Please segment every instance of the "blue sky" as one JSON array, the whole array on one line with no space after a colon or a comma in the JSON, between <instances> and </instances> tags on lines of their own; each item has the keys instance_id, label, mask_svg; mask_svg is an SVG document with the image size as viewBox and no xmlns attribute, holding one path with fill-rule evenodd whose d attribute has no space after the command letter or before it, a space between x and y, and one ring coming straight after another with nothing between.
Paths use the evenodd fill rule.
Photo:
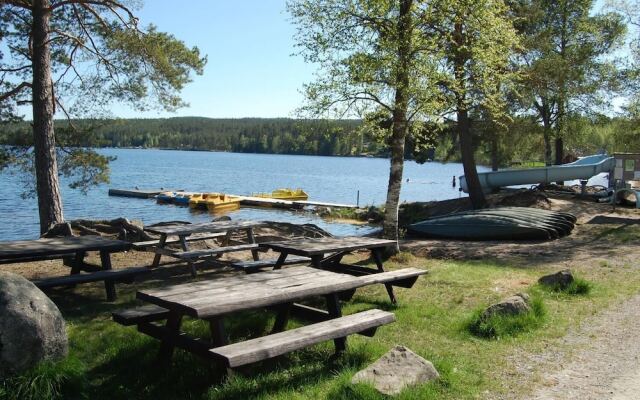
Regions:
<instances>
[{"instance_id":1,"label":"blue sky","mask_svg":"<svg viewBox=\"0 0 640 400\"><path fill-rule=\"evenodd\" d=\"M194 76L194 80L182 91L182 98L191 105L174 113L154 112L141 113L122 106L115 106L112 111L116 117L143 117L200 116L216 118L267 117L289 117L302 101L302 96L299 92L303 83L312 80L313 66L304 63L301 57L290 55L295 51L293 43L294 27L289 23L284 0L250 0L234 1L212 0L191 0L187 2L171 0L146 0L142 9L137 12L143 26L153 23L161 30L172 34L190 46L196 46L209 57L203 76Z\"/></svg>"}]
</instances>

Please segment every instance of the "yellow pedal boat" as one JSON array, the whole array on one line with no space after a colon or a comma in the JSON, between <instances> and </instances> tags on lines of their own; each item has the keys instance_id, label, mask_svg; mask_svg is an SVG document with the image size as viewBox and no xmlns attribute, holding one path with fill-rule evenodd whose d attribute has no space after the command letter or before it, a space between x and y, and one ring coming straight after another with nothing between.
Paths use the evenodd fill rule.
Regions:
<instances>
[{"instance_id":1,"label":"yellow pedal boat","mask_svg":"<svg viewBox=\"0 0 640 400\"><path fill-rule=\"evenodd\" d=\"M229 195L222 193L199 193L191 196L189 202L189 206L192 208L205 208L212 212L231 211L240 208L240 203L241 197Z\"/></svg>"},{"instance_id":2,"label":"yellow pedal boat","mask_svg":"<svg viewBox=\"0 0 640 400\"><path fill-rule=\"evenodd\" d=\"M285 200L293 201L298 200L308 200L308 194L302 189L281 188L275 190L270 193L259 193L254 195L254 197L269 198Z\"/></svg>"}]
</instances>

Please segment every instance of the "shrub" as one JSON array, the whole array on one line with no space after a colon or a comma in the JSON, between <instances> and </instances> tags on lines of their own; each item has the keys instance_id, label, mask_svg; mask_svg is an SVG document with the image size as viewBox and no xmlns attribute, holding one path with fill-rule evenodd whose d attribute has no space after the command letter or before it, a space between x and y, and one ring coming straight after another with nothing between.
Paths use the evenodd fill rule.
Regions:
<instances>
[{"instance_id":1,"label":"shrub","mask_svg":"<svg viewBox=\"0 0 640 400\"><path fill-rule=\"evenodd\" d=\"M586 295L590 293L593 287L593 284L586 280L579 278L575 278L568 286L556 285L552 286L540 285L548 290L559 293L563 293L569 295Z\"/></svg>"},{"instance_id":2,"label":"shrub","mask_svg":"<svg viewBox=\"0 0 640 400\"><path fill-rule=\"evenodd\" d=\"M466 325L469 332L474 335L482 338L495 339L503 337L514 336L520 333L530 331L540 326L544 320L546 310L542 299L538 297L534 297L531 301L531 310L525 313L514 315L504 315L494 314L487 318L483 318L483 308L476 311Z\"/></svg>"}]
</instances>

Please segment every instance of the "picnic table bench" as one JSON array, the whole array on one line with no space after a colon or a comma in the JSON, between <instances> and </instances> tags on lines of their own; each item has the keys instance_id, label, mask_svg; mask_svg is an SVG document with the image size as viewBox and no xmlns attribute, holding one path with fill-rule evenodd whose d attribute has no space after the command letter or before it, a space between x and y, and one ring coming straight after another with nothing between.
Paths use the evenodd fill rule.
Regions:
<instances>
[{"instance_id":1,"label":"picnic table bench","mask_svg":"<svg viewBox=\"0 0 640 400\"><path fill-rule=\"evenodd\" d=\"M175 346L211 360L219 362L229 369L274 357L328 340L333 340L338 353L346 348L346 337L354 333L372 336L377 327L395 321L393 313L374 309L342 317L339 293L372 284L394 282L410 288L425 271L413 268L359 276L354 276L305 266L301 266L176 285L161 288L137 291L137 298L147 303L145 306L113 313L114 321L124 325L137 325L139 331L161 340L160 357L165 360L171 359ZM229 344L223 322L224 318L242 311L265 308L278 310L271 334L250 340ZM208 321L211 334L209 340L193 337L179 330L184 316ZM286 330L290 314L294 309L303 309L306 315L312 314L311 320L320 321L296 329ZM295 303L300 301L319 296L325 298L327 310L321 310Z\"/></svg>"},{"instance_id":2,"label":"picnic table bench","mask_svg":"<svg viewBox=\"0 0 640 400\"><path fill-rule=\"evenodd\" d=\"M99 281L104 281L107 300L113 302L116 298L115 282L130 283L136 276L149 272L147 267L132 267L116 270L112 269L110 254L128 250L132 247L128 242L95 236L76 237L45 238L32 240L0 242L0 264L20 263L45 260L62 259L65 265L71 268L70 275L57 277L34 280L34 284L42 289L60 286L69 286L77 284ZM91 264L84 261L86 254L91 251L97 251L100 255L100 265Z\"/></svg>"},{"instance_id":3,"label":"picnic table bench","mask_svg":"<svg viewBox=\"0 0 640 400\"><path fill-rule=\"evenodd\" d=\"M279 242L261 243L260 247L281 253L272 268L279 269L286 264L291 255L305 257L311 260L311 265L317 268L348 274L355 276L361 276L386 272L383 266L383 252L385 248L396 245L396 241L364 237L325 237L321 238L302 238ZM361 266L342 263L343 257L349 252L367 250L371 253L376 264L376 269ZM396 300L393 290L393 285L400 285L400 283L384 283L390 299L394 304Z\"/></svg>"},{"instance_id":4,"label":"picnic table bench","mask_svg":"<svg viewBox=\"0 0 640 400\"><path fill-rule=\"evenodd\" d=\"M193 277L197 274L195 262L201 259L218 257L224 253L251 250L254 261L259 261L258 246L255 240L253 229L264 225L264 222L235 220L233 221L218 221L205 223L155 226L145 228L146 231L160 235L160 239L154 249L156 254L151 267L157 267L160 262L162 255L166 255L187 261ZM204 240L218 234L225 234L222 246L211 249L190 251L188 243L194 234L208 234L211 235L193 240ZM238 231L245 232L248 244L229 246L232 234ZM166 248L170 236L177 236L181 247L182 251L174 251Z\"/></svg>"}]
</instances>

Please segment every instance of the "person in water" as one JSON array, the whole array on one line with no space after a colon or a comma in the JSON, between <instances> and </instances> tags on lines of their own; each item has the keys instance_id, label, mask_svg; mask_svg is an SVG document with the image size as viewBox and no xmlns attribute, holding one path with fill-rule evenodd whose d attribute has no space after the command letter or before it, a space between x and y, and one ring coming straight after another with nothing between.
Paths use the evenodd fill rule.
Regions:
<instances>
[{"instance_id":1,"label":"person in water","mask_svg":"<svg viewBox=\"0 0 640 400\"><path fill-rule=\"evenodd\" d=\"M456 186L456 176L454 175L452 179L452 187L455 188Z\"/></svg>"}]
</instances>

